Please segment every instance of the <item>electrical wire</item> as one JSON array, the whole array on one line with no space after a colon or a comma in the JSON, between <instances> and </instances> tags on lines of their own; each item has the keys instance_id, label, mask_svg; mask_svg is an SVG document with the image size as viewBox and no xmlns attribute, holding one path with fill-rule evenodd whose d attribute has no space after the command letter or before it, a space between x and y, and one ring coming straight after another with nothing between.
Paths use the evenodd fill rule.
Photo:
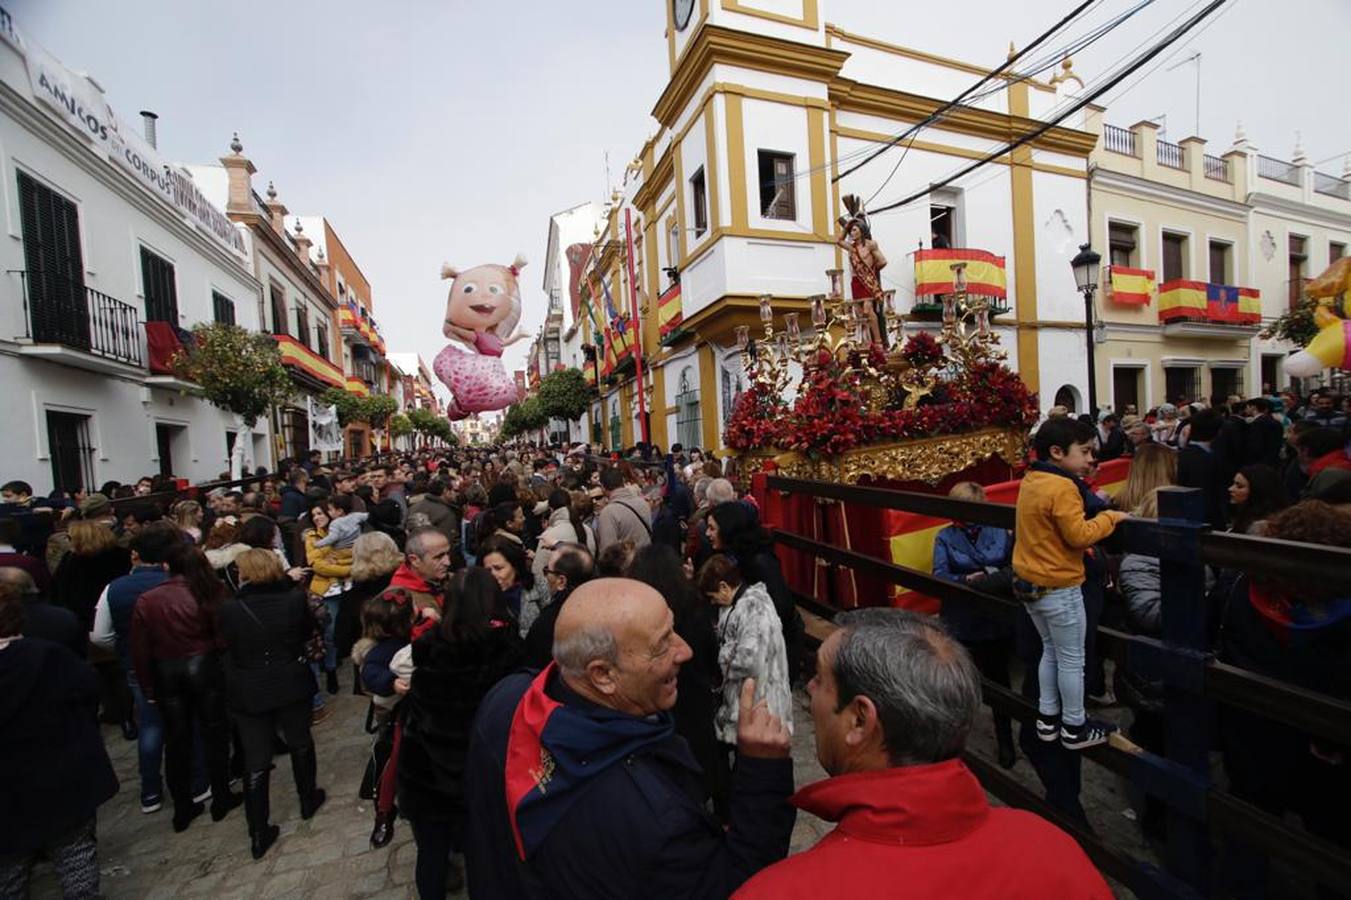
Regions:
<instances>
[{"instance_id":1,"label":"electrical wire","mask_svg":"<svg viewBox=\"0 0 1351 900\"><path fill-rule=\"evenodd\" d=\"M969 97L960 108L968 108L981 100L1005 90L1014 84L1031 79L1042 72L1057 65L1064 59L1087 48L1146 7L1152 4L1155 0L1141 0L1136 5L1077 39L1069 45L1046 55L1043 59L1030 65L1028 69L1018 74L1006 83ZM943 110L938 110L928 119L913 127L908 134L913 133L887 177L865 201L865 208L881 193L894 177L914 143L919 131L927 125L936 124L947 117ZM850 170L861 167L862 163Z\"/></svg>"},{"instance_id":2,"label":"electrical wire","mask_svg":"<svg viewBox=\"0 0 1351 900\"><path fill-rule=\"evenodd\" d=\"M1038 46L1060 31L1081 14L1101 0L1084 0L1068 14L1022 49L985 75L981 79L902 134L892 139L856 164L832 177L832 183L836 183L881 155L907 137L912 137L943 114L960 105L962 101L992 79L999 76Z\"/></svg>"},{"instance_id":3,"label":"electrical wire","mask_svg":"<svg viewBox=\"0 0 1351 900\"><path fill-rule=\"evenodd\" d=\"M1204 8L1144 53L1134 59L1122 70L1113 74L1106 83L1079 97L1065 110L1044 121L1040 126L1003 145L948 177L906 197L870 211L871 216L905 206L988 164L1003 155L1029 143L1047 132L1066 118L1117 86L1130 75L1149 63L1229 0L1212 0Z\"/></svg>"}]
</instances>

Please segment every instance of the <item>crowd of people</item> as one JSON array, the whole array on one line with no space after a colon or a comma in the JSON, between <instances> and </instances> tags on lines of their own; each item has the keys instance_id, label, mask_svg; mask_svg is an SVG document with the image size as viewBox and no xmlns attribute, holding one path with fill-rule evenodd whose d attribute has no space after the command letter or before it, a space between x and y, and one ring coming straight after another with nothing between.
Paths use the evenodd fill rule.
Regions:
<instances>
[{"instance_id":1,"label":"crowd of people","mask_svg":"<svg viewBox=\"0 0 1351 900\"><path fill-rule=\"evenodd\" d=\"M5 742L10 770L33 773L6 801L0 893L22 895L35 857L51 859L68 897L97 893L96 811L119 791L97 720L137 743L140 810L148 816L171 804L170 828L182 832L206 813L217 823L242 804L252 856L261 860L280 836L269 811L274 757L288 754L302 819L326 803L313 731L344 687L369 699L370 752L359 795L375 802L370 844L385 847L403 819L417 844L415 883L421 897L441 897L467 880L471 897L806 896L845 885L862 894L901 878L918 896L1111 895L1075 842L1033 815L992 807L960 757L980 704L980 676L1009 685L1014 630L950 603L939 622L899 610L869 609L846 616L814 656L753 497L740 495L719 461L678 447L602 457L577 444L569 448L463 448L326 464L318 453L190 497L163 479L40 501L25 482L5 483L0 515L0 725L29 740ZM1085 703L1116 703L1091 635L1113 608L1132 629L1159 633L1159 561L1143 556L1114 560L1095 547L1126 515L1156 516L1159 488L1200 481L1212 527L1351 546L1344 424L1293 422L1268 456L1270 404L1248 402L1246 418L1220 408L1192 410L1169 434L1055 416L1039 427L1013 533L956 522L936 537L934 574L1024 601L1031 643L1024 687L1039 703L1034 738L1073 751L1104 742L1111 727L1086 716ZM1344 698L1351 601L1219 572L1214 591L1215 646L1223 658ZM1343 751L1235 717L1225 760L1235 792L1266 807L1300 811L1309 829L1345 841L1345 826L1311 784L1346 783ZM792 793L793 685L809 678L810 716L827 780ZM1159 748L1158 686L1119 666L1115 685L1135 712L1132 739ZM1112 501L1084 481L1113 445L1134 457L1128 482ZM796 807L839 824L816 848L785 860ZM995 718L1000 764L1012 767L1015 753L1009 718ZM1261 755L1279 753L1289 775L1273 790ZM952 495L981 501L981 486L965 482Z\"/></svg>"}]
</instances>

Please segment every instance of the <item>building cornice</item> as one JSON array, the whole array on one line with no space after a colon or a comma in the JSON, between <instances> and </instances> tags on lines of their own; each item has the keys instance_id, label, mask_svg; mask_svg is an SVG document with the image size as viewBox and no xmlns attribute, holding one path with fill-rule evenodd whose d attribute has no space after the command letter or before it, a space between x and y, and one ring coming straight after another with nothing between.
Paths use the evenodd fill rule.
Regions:
<instances>
[{"instance_id":1,"label":"building cornice","mask_svg":"<svg viewBox=\"0 0 1351 900\"><path fill-rule=\"evenodd\" d=\"M93 153L86 144L74 136L62 125L37 111L28 99L7 84L0 82L0 113L8 114L37 137L121 198L168 229L198 252L256 289L261 297L261 284L249 267L249 262L231 255L201 233L188 222L116 169L112 162Z\"/></svg>"},{"instance_id":2,"label":"building cornice","mask_svg":"<svg viewBox=\"0 0 1351 900\"><path fill-rule=\"evenodd\" d=\"M688 104L715 64L721 64L826 82L836 77L850 54L846 52L765 35L750 33L714 25L704 22L692 39L652 111L652 115L664 126L671 128L679 114Z\"/></svg>"},{"instance_id":3,"label":"building cornice","mask_svg":"<svg viewBox=\"0 0 1351 900\"><path fill-rule=\"evenodd\" d=\"M1093 165L1089 172L1090 188L1097 186L1125 192L1132 196L1161 200L1189 207L1199 211L1230 218L1245 223L1250 208L1247 204L1199 193Z\"/></svg>"},{"instance_id":4,"label":"building cornice","mask_svg":"<svg viewBox=\"0 0 1351 900\"><path fill-rule=\"evenodd\" d=\"M230 218L247 226L256 236L261 237L284 262L284 267L294 274L298 273L317 295L317 299L326 304L330 310L337 310L339 305L317 274L308 268L308 262L303 262L283 236L272 227L270 220L255 212L231 213Z\"/></svg>"},{"instance_id":5,"label":"building cornice","mask_svg":"<svg viewBox=\"0 0 1351 900\"><path fill-rule=\"evenodd\" d=\"M1298 219L1302 222L1309 222L1327 227L1351 231L1351 212L1342 213L1322 207L1262 192L1249 192L1248 201L1254 212L1273 212Z\"/></svg>"},{"instance_id":6,"label":"building cornice","mask_svg":"<svg viewBox=\"0 0 1351 900\"><path fill-rule=\"evenodd\" d=\"M829 98L840 110L909 121L925 120L946 105L946 101L875 85L867 84L843 77L835 77L830 84ZM1036 119L975 108L963 107L945 113L940 129L1005 141L1043 126L1044 122ZM1029 144L1034 148L1087 158L1097 144L1097 135L1079 130L1055 126Z\"/></svg>"},{"instance_id":7,"label":"building cornice","mask_svg":"<svg viewBox=\"0 0 1351 900\"><path fill-rule=\"evenodd\" d=\"M651 172L634 196L633 205L641 210L646 210L654 205L657 198L672 179L674 166L672 148L674 144L668 143L663 152L656 162Z\"/></svg>"}]
</instances>

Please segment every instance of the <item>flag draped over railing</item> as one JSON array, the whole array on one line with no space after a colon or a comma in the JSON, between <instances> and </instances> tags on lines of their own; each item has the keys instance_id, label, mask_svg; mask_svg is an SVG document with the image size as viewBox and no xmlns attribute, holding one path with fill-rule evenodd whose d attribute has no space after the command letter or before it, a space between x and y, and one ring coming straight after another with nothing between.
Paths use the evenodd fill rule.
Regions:
<instances>
[{"instance_id":1,"label":"flag draped over railing","mask_svg":"<svg viewBox=\"0 0 1351 900\"><path fill-rule=\"evenodd\" d=\"M1183 320L1206 321L1223 324L1251 325L1260 323L1261 317L1260 291L1252 288L1213 284L1183 279L1175 279L1159 285L1159 319L1164 323Z\"/></svg>"},{"instance_id":2,"label":"flag draped over railing","mask_svg":"<svg viewBox=\"0 0 1351 900\"><path fill-rule=\"evenodd\" d=\"M1005 258L980 249L950 248L921 250L915 252L915 297L925 297L952 293L954 276L951 266L955 263L966 263L965 273L968 295L1006 299L1007 289Z\"/></svg>"}]
</instances>

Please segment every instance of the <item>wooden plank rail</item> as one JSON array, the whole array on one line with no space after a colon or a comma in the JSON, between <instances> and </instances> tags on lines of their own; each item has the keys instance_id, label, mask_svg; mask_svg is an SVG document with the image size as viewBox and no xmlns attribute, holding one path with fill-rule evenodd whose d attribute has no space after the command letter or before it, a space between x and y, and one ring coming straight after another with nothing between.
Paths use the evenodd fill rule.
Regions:
<instances>
[{"instance_id":1,"label":"wooden plank rail","mask_svg":"<svg viewBox=\"0 0 1351 900\"><path fill-rule=\"evenodd\" d=\"M1325 585L1351 593L1351 550L1209 531L1202 525L1199 491L1175 488L1160 492L1160 520L1127 519L1108 544L1111 551L1148 554L1161 559L1163 639L1100 626L1097 631L1099 651L1165 684L1165 716L1169 737L1168 758L1148 752L1117 733L1107 744L1084 751L1082 756L1128 779L1134 786L1164 802L1169 812L1168 872L1162 871L1109 846L1078 823L1068 820L1011 776L973 752L964 756L987 789L1010 804L1035 810L1074 835L1102 870L1143 896L1196 897L1210 894L1212 831L1241 841L1289 864L1305 876L1333 886L1351 884L1351 854L1213 786L1209 773L1210 727L1213 703L1222 703L1340 745L1351 745L1351 703L1214 660L1205 643L1203 569L1208 564L1284 580ZM943 601L958 601L978 614L1010 622L1021 614L1020 604L912 569L775 528L771 533L778 544ZM1011 529L1015 510L1008 504L974 503L928 494L769 476L765 481L769 490ZM983 698L990 707L1025 722L1036 715L1035 703L983 678ZM810 639L821 642L832 632L831 609L809 598L800 603Z\"/></svg>"}]
</instances>

